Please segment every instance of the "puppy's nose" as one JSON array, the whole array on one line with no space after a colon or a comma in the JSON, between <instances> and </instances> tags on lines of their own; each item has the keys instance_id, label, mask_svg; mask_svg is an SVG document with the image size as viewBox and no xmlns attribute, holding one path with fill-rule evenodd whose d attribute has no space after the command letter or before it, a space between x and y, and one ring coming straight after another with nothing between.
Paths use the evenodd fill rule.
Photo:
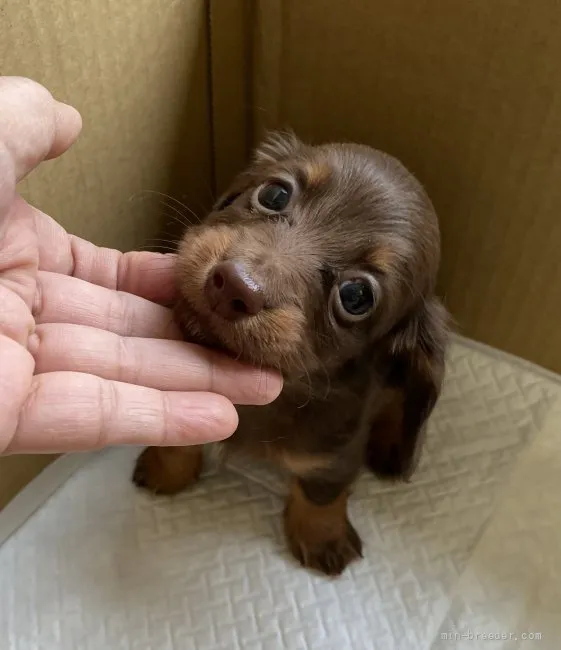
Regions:
<instances>
[{"instance_id":1,"label":"puppy's nose","mask_svg":"<svg viewBox=\"0 0 561 650\"><path fill-rule=\"evenodd\" d=\"M217 264L210 272L205 289L208 301L212 309L227 320L237 320L241 318L258 314L264 307L264 299L262 287L251 276L243 264L230 261Z\"/></svg>"}]
</instances>

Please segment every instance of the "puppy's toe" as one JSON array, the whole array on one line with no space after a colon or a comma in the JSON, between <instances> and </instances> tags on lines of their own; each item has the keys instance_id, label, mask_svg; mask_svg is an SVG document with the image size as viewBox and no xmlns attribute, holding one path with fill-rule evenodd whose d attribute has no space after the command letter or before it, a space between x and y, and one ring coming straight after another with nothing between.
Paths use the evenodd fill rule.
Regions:
<instances>
[{"instance_id":1,"label":"puppy's toe","mask_svg":"<svg viewBox=\"0 0 561 650\"><path fill-rule=\"evenodd\" d=\"M167 448L149 447L143 451L137 460L132 479L134 484L155 494L170 495L178 493L193 485L199 478L202 467L202 450L198 448Z\"/></svg>"},{"instance_id":2,"label":"puppy's toe","mask_svg":"<svg viewBox=\"0 0 561 650\"><path fill-rule=\"evenodd\" d=\"M144 462L141 462L141 456L137 460L132 476L132 480L135 485L140 488L148 488L147 471Z\"/></svg>"},{"instance_id":3,"label":"puppy's toe","mask_svg":"<svg viewBox=\"0 0 561 650\"><path fill-rule=\"evenodd\" d=\"M315 535L313 539L306 539L302 536L297 536L293 534L288 536L289 546L294 557L305 567L320 572L329 576L340 576L350 563L362 557L362 542L354 527L347 521L346 529L341 536L326 536L322 539L318 539Z\"/></svg>"}]
</instances>

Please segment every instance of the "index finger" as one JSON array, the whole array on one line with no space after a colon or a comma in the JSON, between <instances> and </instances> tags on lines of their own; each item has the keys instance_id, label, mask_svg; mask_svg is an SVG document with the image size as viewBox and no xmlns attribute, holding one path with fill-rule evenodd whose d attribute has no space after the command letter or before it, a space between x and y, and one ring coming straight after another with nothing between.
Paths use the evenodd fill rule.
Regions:
<instances>
[{"instance_id":1,"label":"index finger","mask_svg":"<svg viewBox=\"0 0 561 650\"><path fill-rule=\"evenodd\" d=\"M32 212L39 245L39 270L73 276L105 288L130 293L161 304L169 304L176 298L175 273L175 255L138 251L123 253L117 250L99 247L87 241L69 234L56 221L33 206L28 206Z\"/></svg>"},{"instance_id":2,"label":"index finger","mask_svg":"<svg viewBox=\"0 0 561 650\"><path fill-rule=\"evenodd\" d=\"M189 343L159 339L133 338L122 337L103 330L79 325L59 324L39 325L34 336L30 338L29 349L36 361L35 374L42 374L47 372L70 371L85 373L111 380L140 385L166 391L191 391L216 393L225 396L236 404L265 405L277 398L282 388L282 380L277 374L242 364L217 352Z\"/></svg>"},{"instance_id":3,"label":"index finger","mask_svg":"<svg viewBox=\"0 0 561 650\"><path fill-rule=\"evenodd\" d=\"M29 396L22 408L15 434L4 453L8 455L18 453L58 453L96 449L114 445L149 445L180 446L205 443L224 439L234 432L239 421L234 406L224 397L210 393L161 392L154 389L106 380L87 374L67 372L55 372L34 377Z\"/></svg>"}]
</instances>

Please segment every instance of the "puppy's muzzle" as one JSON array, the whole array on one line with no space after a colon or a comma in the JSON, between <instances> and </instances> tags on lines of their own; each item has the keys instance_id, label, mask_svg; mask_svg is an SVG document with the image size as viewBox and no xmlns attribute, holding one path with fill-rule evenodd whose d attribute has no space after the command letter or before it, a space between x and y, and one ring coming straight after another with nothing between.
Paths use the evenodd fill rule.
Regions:
<instances>
[{"instance_id":1,"label":"puppy's muzzle","mask_svg":"<svg viewBox=\"0 0 561 650\"><path fill-rule=\"evenodd\" d=\"M226 261L218 264L211 269L205 284L205 293L210 309L228 321L234 321L257 315L264 309L265 301L263 289L261 285L250 273L242 262Z\"/></svg>"}]
</instances>

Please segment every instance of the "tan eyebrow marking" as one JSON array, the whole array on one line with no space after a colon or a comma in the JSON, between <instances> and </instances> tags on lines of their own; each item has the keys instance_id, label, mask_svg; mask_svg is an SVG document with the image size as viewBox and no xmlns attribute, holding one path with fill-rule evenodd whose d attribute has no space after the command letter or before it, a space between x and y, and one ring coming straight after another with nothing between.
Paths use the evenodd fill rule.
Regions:
<instances>
[{"instance_id":1,"label":"tan eyebrow marking","mask_svg":"<svg viewBox=\"0 0 561 650\"><path fill-rule=\"evenodd\" d=\"M315 161L311 162L307 162L304 167L304 170L307 186L316 188L320 186L330 178L332 171L331 167L327 163L319 161Z\"/></svg>"},{"instance_id":2,"label":"tan eyebrow marking","mask_svg":"<svg viewBox=\"0 0 561 650\"><path fill-rule=\"evenodd\" d=\"M367 256L367 263L378 269L383 273L390 274L395 267L398 256L393 248L387 245L386 246L382 246L375 249Z\"/></svg>"},{"instance_id":3,"label":"tan eyebrow marking","mask_svg":"<svg viewBox=\"0 0 561 650\"><path fill-rule=\"evenodd\" d=\"M385 274L389 274L396 271L411 254L411 245L406 241L398 237L386 236L380 239L371 251L367 253L365 261Z\"/></svg>"}]
</instances>

